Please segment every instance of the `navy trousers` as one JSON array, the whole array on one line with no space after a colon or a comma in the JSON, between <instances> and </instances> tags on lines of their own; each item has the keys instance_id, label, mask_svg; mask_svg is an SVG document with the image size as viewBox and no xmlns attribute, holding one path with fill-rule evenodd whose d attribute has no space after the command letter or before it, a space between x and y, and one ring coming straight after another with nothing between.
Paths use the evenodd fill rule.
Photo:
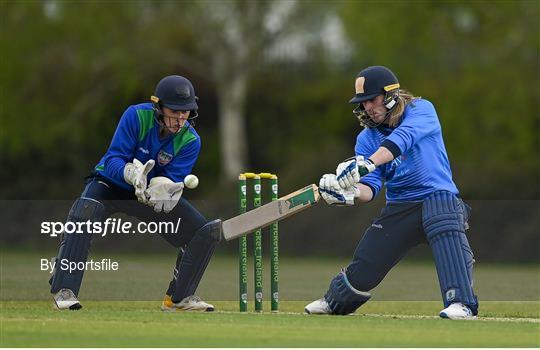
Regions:
<instances>
[{"instance_id":1,"label":"navy trousers","mask_svg":"<svg viewBox=\"0 0 540 350\"><path fill-rule=\"evenodd\" d=\"M369 291L378 285L390 270L394 266L403 258L410 249L420 244L428 244L422 224L422 202L414 203L415 202L399 203L387 203L379 216L372 223L357 246L351 263L346 269L346 274L353 287L361 291Z\"/></svg>"},{"instance_id":2,"label":"navy trousers","mask_svg":"<svg viewBox=\"0 0 540 350\"><path fill-rule=\"evenodd\" d=\"M162 212L157 213L150 207L138 201L133 191L125 190L109 182L99 175L91 175L86 182L86 187L81 196L99 201L105 206L105 212L104 219L115 213L122 213L135 217L141 221L146 222L176 222L177 218L181 218L179 232L175 233L159 233L166 241L175 247L181 247L186 245L192 239L195 232L208 222L206 218L183 197L171 212L167 213Z\"/></svg>"},{"instance_id":3,"label":"navy trousers","mask_svg":"<svg viewBox=\"0 0 540 350\"><path fill-rule=\"evenodd\" d=\"M171 212L167 213L162 212L157 213L150 207L137 201L136 197L132 191L125 190L111 183L101 176L94 174L87 178L85 189L72 208L69 215L68 220L84 221L88 220L101 222L113 214L119 212L135 217L144 222L172 222L175 226L179 217L180 221L178 232L158 232L166 241L183 252L185 247L190 243L196 234L207 222L206 218L186 200L182 197ZM63 235L59 252L58 259L68 258L68 260L76 262L86 262L91 244L92 236L91 232ZM69 273L61 269L56 268L49 282L51 286L51 292L55 293L63 288L71 289L77 296L83 279L84 270ZM202 259L205 263L201 268L202 272L188 270L200 278L193 281L194 287L189 288L195 289L213 251L213 246L197 250L195 258L191 257L192 260ZM170 284L169 295L174 291L173 285L179 284L174 277ZM179 255L175 272L182 260L182 254ZM187 276L188 281L193 280L191 276Z\"/></svg>"}]
</instances>

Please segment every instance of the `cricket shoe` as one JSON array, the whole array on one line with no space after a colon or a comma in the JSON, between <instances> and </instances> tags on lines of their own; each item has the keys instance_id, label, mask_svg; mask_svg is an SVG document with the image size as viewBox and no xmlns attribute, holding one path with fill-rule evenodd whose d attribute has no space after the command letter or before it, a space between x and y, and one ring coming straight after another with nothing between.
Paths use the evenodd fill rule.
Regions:
<instances>
[{"instance_id":1,"label":"cricket shoe","mask_svg":"<svg viewBox=\"0 0 540 350\"><path fill-rule=\"evenodd\" d=\"M441 311L439 315L441 318L454 319L475 319L476 317L472 312L469 307L459 302L455 302L457 303L453 303L446 308Z\"/></svg>"},{"instance_id":2,"label":"cricket shoe","mask_svg":"<svg viewBox=\"0 0 540 350\"><path fill-rule=\"evenodd\" d=\"M54 299L55 305L58 310L78 310L82 308L82 306L75 295L72 290L63 288L54 295Z\"/></svg>"},{"instance_id":3,"label":"cricket shoe","mask_svg":"<svg viewBox=\"0 0 540 350\"><path fill-rule=\"evenodd\" d=\"M305 312L308 314L332 314L332 311L329 306L327 300L326 302L325 298L321 298L321 299L316 300L305 306Z\"/></svg>"},{"instance_id":4,"label":"cricket shoe","mask_svg":"<svg viewBox=\"0 0 540 350\"><path fill-rule=\"evenodd\" d=\"M183 311L195 311L210 312L215 310L214 305L204 302L200 297L192 295L185 298L181 301L177 303L173 303L171 296L165 295L164 299L161 306L161 310L166 312Z\"/></svg>"}]
</instances>

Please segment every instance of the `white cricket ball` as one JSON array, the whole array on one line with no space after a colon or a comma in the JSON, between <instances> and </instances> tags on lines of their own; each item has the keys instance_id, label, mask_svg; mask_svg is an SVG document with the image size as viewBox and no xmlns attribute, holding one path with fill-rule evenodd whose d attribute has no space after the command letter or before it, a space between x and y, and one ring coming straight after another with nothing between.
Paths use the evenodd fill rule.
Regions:
<instances>
[{"instance_id":1,"label":"white cricket ball","mask_svg":"<svg viewBox=\"0 0 540 350\"><path fill-rule=\"evenodd\" d=\"M199 183L199 179L195 175L191 174L185 177L184 182L185 186L190 189L193 189L197 187Z\"/></svg>"}]
</instances>

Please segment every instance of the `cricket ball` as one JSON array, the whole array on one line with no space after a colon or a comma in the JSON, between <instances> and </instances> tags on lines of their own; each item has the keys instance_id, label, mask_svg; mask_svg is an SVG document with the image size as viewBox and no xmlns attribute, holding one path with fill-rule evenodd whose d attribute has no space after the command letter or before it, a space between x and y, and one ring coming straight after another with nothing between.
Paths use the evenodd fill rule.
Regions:
<instances>
[{"instance_id":1,"label":"cricket ball","mask_svg":"<svg viewBox=\"0 0 540 350\"><path fill-rule=\"evenodd\" d=\"M185 177L184 182L185 186L190 189L193 189L197 187L199 183L199 179L195 175L191 174Z\"/></svg>"}]
</instances>

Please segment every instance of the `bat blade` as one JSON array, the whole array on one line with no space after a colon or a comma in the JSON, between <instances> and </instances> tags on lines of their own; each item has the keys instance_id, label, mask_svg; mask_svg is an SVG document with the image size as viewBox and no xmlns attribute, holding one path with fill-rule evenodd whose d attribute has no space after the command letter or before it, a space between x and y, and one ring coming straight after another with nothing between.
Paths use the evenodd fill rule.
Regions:
<instances>
[{"instance_id":1,"label":"bat blade","mask_svg":"<svg viewBox=\"0 0 540 350\"><path fill-rule=\"evenodd\" d=\"M222 231L224 239L228 241L240 237L258 229L265 227L275 222L295 214L310 207L319 201L320 197L318 188L315 184L311 184L288 195L242 214L227 220L222 223Z\"/></svg>"}]
</instances>

